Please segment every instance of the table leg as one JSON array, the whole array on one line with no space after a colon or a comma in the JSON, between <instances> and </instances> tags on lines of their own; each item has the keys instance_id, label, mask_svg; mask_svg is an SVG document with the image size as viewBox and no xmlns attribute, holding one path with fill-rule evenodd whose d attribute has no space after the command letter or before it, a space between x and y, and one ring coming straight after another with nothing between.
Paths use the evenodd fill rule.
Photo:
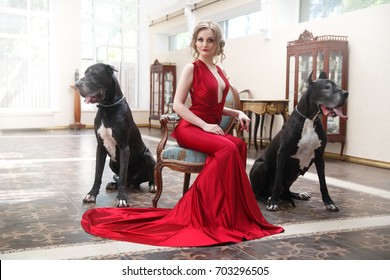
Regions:
<instances>
[{"instance_id":1,"label":"table leg","mask_svg":"<svg viewBox=\"0 0 390 280\"><path fill-rule=\"evenodd\" d=\"M252 126L250 123L248 131L249 136L247 137L249 137L248 142L248 148L250 148L251 144L251 138L252 130ZM252 111L248 111L247 114L247 115L252 121Z\"/></svg>"},{"instance_id":2,"label":"table leg","mask_svg":"<svg viewBox=\"0 0 390 280\"><path fill-rule=\"evenodd\" d=\"M260 119L260 115L255 113L255 122L254 139L254 143L256 151L258 151L257 140L257 133L259 126ZM261 140L262 134L262 128L260 131L260 141L263 141ZM263 118L262 116L261 122L263 125Z\"/></svg>"},{"instance_id":3,"label":"table leg","mask_svg":"<svg viewBox=\"0 0 390 280\"><path fill-rule=\"evenodd\" d=\"M272 139L272 132L274 120L275 115L272 115L271 118L270 129L269 140L271 143Z\"/></svg>"}]
</instances>

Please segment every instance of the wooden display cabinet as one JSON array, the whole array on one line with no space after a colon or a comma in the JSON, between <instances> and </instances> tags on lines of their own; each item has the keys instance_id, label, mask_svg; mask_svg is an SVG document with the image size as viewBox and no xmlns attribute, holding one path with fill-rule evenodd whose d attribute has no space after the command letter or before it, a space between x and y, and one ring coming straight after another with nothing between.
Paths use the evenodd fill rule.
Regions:
<instances>
[{"instance_id":1,"label":"wooden display cabinet","mask_svg":"<svg viewBox=\"0 0 390 280\"><path fill-rule=\"evenodd\" d=\"M346 36L336 36L332 35L318 36L314 37L311 32L305 30L298 39L287 43L286 91L286 99L290 100L290 112L294 109L302 93L306 90L307 82L310 73L313 72L313 79L317 78L321 72L325 72L330 79L343 89L347 91L348 85L348 42ZM343 155L346 137L346 121L337 117L327 117L323 116L322 122L329 142L337 142L341 143L340 157L343 161ZM344 113L347 114L347 106L345 103L342 108Z\"/></svg>"},{"instance_id":2,"label":"wooden display cabinet","mask_svg":"<svg viewBox=\"0 0 390 280\"><path fill-rule=\"evenodd\" d=\"M151 125L151 120L159 120L161 115L167 114L173 112L172 107L173 100L176 89L176 66L171 63L161 63L156 59L150 68L150 107L149 126L150 129Z\"/></svg>"}]
</instances>

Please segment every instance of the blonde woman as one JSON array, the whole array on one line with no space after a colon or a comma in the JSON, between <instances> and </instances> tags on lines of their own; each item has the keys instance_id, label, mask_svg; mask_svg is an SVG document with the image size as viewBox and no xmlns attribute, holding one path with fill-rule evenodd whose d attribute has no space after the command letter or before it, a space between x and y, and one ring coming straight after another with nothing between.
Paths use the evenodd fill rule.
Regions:
<instances>
[{"instance_id":1,"label":"blonde woman","mask_svg":"<svg viewBox=\"0 0 390 280\"><path fill-rule=\"evenodd\" d=\"M201 22L195 27L190 46L196 61L185 66L178 85L173 105L175 112L181 116L181 121L175 129L173 135L181 146L203 152L208 155L204 168L198 175L190 188L173 209L134 209L130 208L94 209L86 212L81 223L86 231L99 236L120 240L166 246L205 246L251 240L282 232L282 228L269 224L263 217L253 193L246 171L246 145L242 140L229 134L224 134L219 125L222 115L236 116L243 127L247 129L250 121L243 112L224 107L225 99L230 87L229 83L221 68L215 64L217 58L224 59L222 34L217 22ZM186 96L190 91L192 104L190 108L185 107Z\"/></svg>"}]
</instances>

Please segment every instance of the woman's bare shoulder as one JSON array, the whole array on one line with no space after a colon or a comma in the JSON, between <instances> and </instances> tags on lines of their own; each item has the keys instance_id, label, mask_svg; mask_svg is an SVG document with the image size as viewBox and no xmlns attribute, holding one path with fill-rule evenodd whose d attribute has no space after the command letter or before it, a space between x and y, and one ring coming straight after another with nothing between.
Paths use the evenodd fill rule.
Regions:
<instances>
[{"instance_id":1,"label":"woman's bare shoulder","mask_svg":"<svg viewBox=\"0 0 390 280\"><path fill-rule=\"evenodd\" d=\"M193 71L194 68L194 64L192 63L188 63L184 66L184 70L191 71Z\"/></svg>"}]
</instances>

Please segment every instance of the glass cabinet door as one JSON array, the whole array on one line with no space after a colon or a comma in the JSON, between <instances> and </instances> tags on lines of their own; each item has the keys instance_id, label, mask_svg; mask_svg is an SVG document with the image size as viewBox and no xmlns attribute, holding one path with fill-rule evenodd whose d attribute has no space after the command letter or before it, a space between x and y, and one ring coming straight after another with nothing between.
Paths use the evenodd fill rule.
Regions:
<instances>
[{"instance_id":1,"label":"glass cabinet door","mask_svg":"<svg viewBox=\"0 0 390 280\"><path fill-rule=\"evenodd\" d=\"M165 72L164 81L164 106L164 114L167 114L172 112L173 94L173 72L169 71L170 72Z\"/></svg>"},{"instance_id":2,"label":"glass cabinet door","mask_svg":"<svg viewBox=\"0 0 390 280\"><path fill-rule=\"evenodd\" d=\"M309 76L313 69L313 57L312 53L305 53L307 54L303 54L299 55L298 60L299 65L298 66L298 72L299 70L298 77L298 97L297 102L299 102L299 100L303 92L305 92L307 88L307 80Z\"/></svg>"},{"instance_id":3,"label":"glass cabinet door","mask_svg":"<svg viewBox=\"0 0 390 280\"><path fill-rule=\"evenodd\" d=\"M156 72L154 73L152 73L152 101L151 99L152 105L152 111L154 112L150 112L153 114L157 114L159 111L159 98L160 84L159 79L160 73Z\"/></svg>"},{"instance_id":4,"label":"glass cabinet door","mask_svg":"<svg viewBox=\"0 0 390 280\"><path fill-rule=\"evenodd\" d=\"M318 51L317 54L316 72L317 76L318 77L321 72L326 72L325 67L325 62L324 64L325 59L324 56L324 51Z\"/></svg>"},{"instance_id":5,"label":"glass cabinet door","mask_svg":"<svg viewBox=\"0 0 390 280\"><path fill-rule=\"evenodd\" d=\"M289 112L292 112L294 108L295 104L291 101L291 97L293 99L295 99L295 68L296 62L295 55L291 55L289 58L289 71L288 76L289 74L288 81L288 94L286 97L286 99L290 99L289 106Z\"/></svg>"},{"instance_id":6,"label":"glass cabinet door","mask_svg":"<svg viewBox=\"0 0 390 280\"><path fill-rule=\"evenodd\" d=\"M329 54L329 79L333 80L340 88L342 85L342 67L343 55L341 51L330 51Z\"/></svg>"},{"instance_id":7,"label":"glass cabinet door","mask_svg":"<svg viewBox=\"0 0 390 280\"><path fill-rule=\"evenodd\" d=\"M329 54L329 70L328 77L332 80L340 87L342 86L342 62L343 56L341 51L330 51ZM327 134L339 134L340 132L340 118L338 117L328 117L327 120Z\"/></svg>"}]
</instances>

